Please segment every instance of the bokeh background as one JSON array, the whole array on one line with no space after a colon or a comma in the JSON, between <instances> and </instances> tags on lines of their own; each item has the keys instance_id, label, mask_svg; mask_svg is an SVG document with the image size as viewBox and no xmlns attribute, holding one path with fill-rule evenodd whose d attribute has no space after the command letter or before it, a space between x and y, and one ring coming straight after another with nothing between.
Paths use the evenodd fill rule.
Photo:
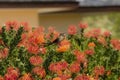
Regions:
<instances>
[{"instance_id":1,"label":"bokeh background","mask_svg":"<svg viewBox=\"0 0 120 80\"><path fill-rule=\"evenodd\" d=\"M55 27L58 31L65 32L67 31L67 27L72 24L78 26L79 22L82 21L88 23L89 27L92 28L102 28L103 30L106 29L110 30L115 38L120 38L120 0L0 0L0 24L3 25L7 21L14 21L23 22L27 22L33 27L37 27L40 25L45 27L46 28L50 26L51 26Z\"/></svg>"}]
</instances>

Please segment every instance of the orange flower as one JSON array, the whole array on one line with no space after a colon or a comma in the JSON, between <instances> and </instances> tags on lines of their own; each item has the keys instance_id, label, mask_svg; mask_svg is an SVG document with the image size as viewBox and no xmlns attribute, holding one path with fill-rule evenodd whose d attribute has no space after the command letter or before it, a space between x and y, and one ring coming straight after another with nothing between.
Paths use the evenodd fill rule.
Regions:
<instances>
[{"instance_id":1,"label":"orange flower","mask_svg":"<svg viewBox=\"0 0 120 80\"><path fill-rule=\"evenodd\" d=\"M31 76L31 74L27 73L29 74L25 74L20 78L17 80L33 80Z\"/></svg>"},{"instance_id":2,"label":"orange flower","mask_svg":"<svg viewBox=\"0 0 120 80\"><path fill-rule=\"evenodd\" d=\"M40 35L36 38L36 42L39 44L41 44L45 42L44 35L42 34Z\"/></svg>"},{"instance_id":3,"label":"orange flower","mask_svg":"<svg viewBox=\"0 0 120 80\"><path fill-rule=\"evenodd\" d=\"M88 45L88 47L93 47L94 48L96 46L94 42L90 42Z\"/></svg>"},{"instance_id":4,"label":"orange flower","mask_svg":"<svg viewBox=\"0 0 120 80\"><path fill-rule=\"evenodd\" d=\"M69 41L65 39L66 40L61 41L59 45L61 46L66 45L70 45L70 42Z\"/></svg>"},{"instance_id":5,"label":"orange flower","mask_svg":"<svg viewBox=\"0 0 120 80\"><path fill-rule=\"evenodd\" d=\"M52 42L56 39L57 39L59 35L59 31L58 33L54 28L55 27L49 27L48 30L48 35L47 33L46 38Z\"/></svg>"},{"instance_id":6,"label":"orange flower","mask_svg":"<svg viewBox=\"0 0 120 80\"><path fill-rule=\"evenodd\" d=\"M63 52L67 51L70 47L70 44L68 40L62 40L64 41L60 42L59 47L57 49L58 52Z\"/></svg>"},{"instance_id":7,"label":"orange flower","mask_svg":"<svg viewBox=\"0 0 120 80\"><path fill-rule=\"evenodd\" d=\"M106 74L108 75L106 76L110 76L112 72L110 71L112 70L108 70Z\"/></svg>"},{"instance_id":8,"label":"orange flower","mask_svg":"<svg viewBox=\"0 0 120 80\"><path fill-rule=\"evenodd\" d=\"M64 74L60 76L61 80L69 80L71 78L71 74L69 73L64 73Z\"/></svg>"},{"instance_id":9,"label":"orange flower","mask_svg":"<svg viewBox=\"0 0 120 80\"><path fill-rule=\"evenodd\" d=\"M89 75L81 74L83 75L80 75L76 76L74 80L91 80Z\"/></svg>"},{"instance_id":10,"label":"orange flower","mask_svg":"<svg viewBox=\"0 0 120 80\"><path fill-rule=\"evenodd\" d=\"M4 80L5 79L1 76L0 75L0 80Z\"/></svg>"},{"instance_id":11,"label":"orange flower","mask_svg":"<svg viewBox=\"0 0 120 80\"><path fill-rule=\"evenodd\" d=\"M120 77L117 79L120 80Z\"/></svg>"},{"instance_id":12,"label":"orange flower","mask_svg":"<svg viewBox=\"0 0 120 80\"><path fill-rule=\"evenodd\" d=\"M65 46L61 46L56 50L59 52L63 52L67 51L70 47L69 45L63 45Z\"/></svg>"},{"instance_id":13,"label":"orange flower","mask_svg":"<svg viewBox=\"0 0 120 80\"><path fill-rule=\"evenodd\" d=\"M62 75L64 73L60 70L56 72L58 76Z\"/></svg>"},{"instance_id":14,"label":"orange flower","mask_svg":"<svg viewBox=\"0 0 120 80\"><path fill-rule=\"evenodd\" d=\"M98 42L103 45L106 46L106 41L104 37L98 37Z\"/></svg>"},{"instance_id":15,"label":"orange flower","mask_svg":"<svg viewBox=\"0 0 120 80\"><path fill-rule=\"evenodd\" d=\"M53 80L61 80L61 78L60 77L57 77L53 78Z\"/></svg>"}]
</instances>

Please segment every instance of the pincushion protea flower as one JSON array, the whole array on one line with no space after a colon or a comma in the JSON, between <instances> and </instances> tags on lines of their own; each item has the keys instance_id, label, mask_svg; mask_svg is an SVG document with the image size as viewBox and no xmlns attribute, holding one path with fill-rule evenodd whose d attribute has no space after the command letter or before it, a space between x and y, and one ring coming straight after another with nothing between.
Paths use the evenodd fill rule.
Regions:
<instances>
[{"instance_id":1,"label":"pincushion protea flower","mask_svg":"<svg viewBox=\"0 0 120 80\"><path fill-rule=\"evenodd\" d=\"M0 60L2 58L6 58L8 55L8 48L3 48L5 49L0 50Z\"/></svg>"},{"instance_id":2,"label":"pincushion protea flower","mask_svg":"<svg viewBox=\"0 0 120 80\"><path fill-rule=\"evenodd\" d=\"M116 50L120 50L120 40L116 39L112 39L111 42L111 43Z\"/></svg>"},{"instance_id":3,"label":"pincushion protea flower","mask_svg":"<svg viewBox=\"0 0 120 80\"><path fill-rule=\"evenodd\" d=\"M19 70L17 69L12 68L14 67L8 67L7 70L7 72L4 77L5 79L6 80L17 80L19 76Z\"/></svg>"},{"instance_id":4,"label":"pincushion protea flower","mask_svg":"<svg viewBox=\"0 0 120 80\"><path fill-rule=\"evenodd\" d=\"M88 27L88 24L84 22L80 22L79 24L79 28L84 29Z\"/></svg>"},{"instance_id":5,"label":"pincushion protea flower","mask_svg":"<svg viewBox=\"0 0 120 80\"><path fill-rule=\"evenodd\" d=\"M89 50L85 50L85 54L92 55L94 54L94 50L92 49L87 49Z\"/></svg>"},{"instance_id":6,"label":"pincushion protea flower","mask_svg":"<svg viewBox=\"0 0 120 80\"><path fill-rule=\"evenodd\" d=\"M53 80L61 80L61 78L60 77L57 77L53 78Z\"/></svg>"},{"instance_id":7,"label":"pincushion protea flower","mask_svg":"<svg viewBox=\"0 0 120 80\"><path fill-rule=\"evenodd\" d=\"M30 73L27 74L26 72L23 76L18 79L19 80L33 80L33 79Z\"/></svg>"},{"instance_id":8,"label":"pincushion protea flower","mask_svg":"<svg viewBox=\"0 0 120 80\"><path fill-rule=\"evenodd\" d=\"M0 75L0 80L4 80L5 79L1 76Z\"/></svg>"},{"instance_id":9,"label":"pincushion protea flower","mask_svg":"<svg viewBox=\"0 0 120 80\"><path fill-rule=\"evenodd\" d=\"M70 25L68 29L68 34L73 35L77 33L77 29L76 26L72 25Z\"/></svg>"},{"instance_id":10,"label":"pincushion protea flower","mask_svg":"<svg viewBox=\"0 0 120 80\"><path fill-rule=\"evenodd\" d=\"M42 64L43 60L40 56L32 56L32 58L31 56L29 60L32 65L36 66Z\"/></svg>"},{"instance_id":11,"label":"pincushion protea flower","mask_svg":"<svg viewBox=\"0 0 120 80\"><path fill-rule=\"evenodd\" d=\"M68 40L64 40L60 42L57 49L58 52L64 52L70 49L70 42Z\"/></svg>"},{"instance_id":12,"label":"pincushion protea flower","mask_svg":"<svg viewBox=\"0 0 120 80\"><path fill-rule=\"evenodd\" d=\"M70 72L75 73L79 72L80 70L80 64L75 62L71 64L69 68Z\"/></svg>"},{"instance_id":13,"label":"pincushion protea flower","mask_svg":"<svg viewBox=\"0 0 120 80\"><path fill-rule=\"evenodd\" d=\"M93 47L94 48L95 47L95 43L94 42L90 42L88 45L88 47Z\"/></svg>"},{"instance_id":14,"label":"pincushion protea flower","mask_svg":"<svg viewBox=\"0 0 120 80\"><path fill-rule=\"evenodd\" d=\"M37 75L41 78L44 78L46 76L46 72L45 72L44 68L40 67L36 67L32 69L32 72Z\"/></svg>"}]
</instances>

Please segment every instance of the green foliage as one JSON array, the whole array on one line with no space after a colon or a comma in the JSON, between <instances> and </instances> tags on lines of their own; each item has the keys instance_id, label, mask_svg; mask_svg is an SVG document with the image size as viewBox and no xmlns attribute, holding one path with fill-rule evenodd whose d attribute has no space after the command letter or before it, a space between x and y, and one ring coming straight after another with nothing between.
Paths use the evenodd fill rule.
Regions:
<instances>
[{"instance_id":1,"label":"green foliage","mask_svg":"<svg viewBox=\"0 0 120 80\"><path fill-rule=\"evenodd\" d=\"M21 40L21 36L23 32L23 27L20 27L16 32L11 26L11 29L10 30L6 30L6 29L5 25L4 27L2 27L1 39L3 40L4 46L5 48L6 46L9 50L9 53L7 54L9 54L7 58L3 59L0 63L0 65L2 65L0 68L0 72L3 76L6 72L7 67L11 66L16 67L18 67L23 75L25 73L27 72L31 69L30 64L27 63L29 63L28 59L29 61L29 55L27 51L24 47L19 47L17 46L18 44Z\"/></svg>"}]
</instances>

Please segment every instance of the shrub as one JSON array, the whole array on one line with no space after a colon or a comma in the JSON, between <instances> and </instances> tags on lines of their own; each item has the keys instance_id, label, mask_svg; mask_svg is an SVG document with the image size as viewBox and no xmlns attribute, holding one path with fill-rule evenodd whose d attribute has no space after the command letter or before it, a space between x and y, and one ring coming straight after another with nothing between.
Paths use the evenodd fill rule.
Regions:
<instances>
[{"instance_id":1,"label":"shrub","mask_svg":"<svg viewBox=\"0 0 120 80\"><path fill-rule=\"evenodd\" d=\"M16 22L8 22L4 25L6 26L1 27L0 34L0 80L116 80L120 79L120 52L119 54L120 48L120 40L111 38L111 34L109 31L101 32L100 29L93 29L86 32L85 30L88 26L84 23L80 23L78 27L71 25L68 29L68 34L61 33L57 32L54 28L49 28L47 33L44 32L44 28L43 27L39 27L35 28L34 29L30 28L28 24L24 22L19 24Z\"/></svg>"}]
</instances>

